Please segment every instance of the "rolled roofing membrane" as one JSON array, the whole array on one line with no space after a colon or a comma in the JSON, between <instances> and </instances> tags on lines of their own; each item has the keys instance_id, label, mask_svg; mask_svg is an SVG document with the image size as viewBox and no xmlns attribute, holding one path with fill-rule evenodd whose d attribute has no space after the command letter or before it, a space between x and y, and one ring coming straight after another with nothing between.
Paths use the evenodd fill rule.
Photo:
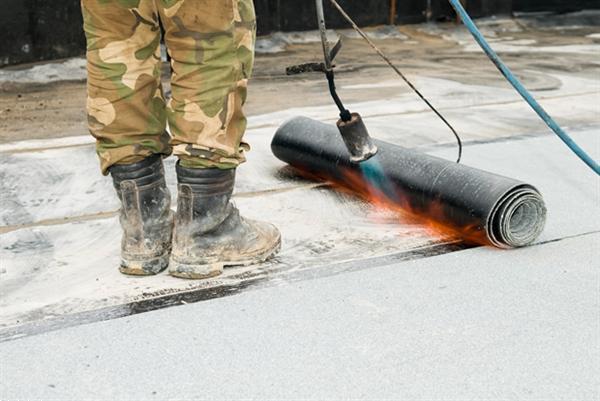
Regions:
<instances>
[{"instance_id":1,"label":"rolled roofing membrane","mask_svg":"<svg viewBox=\"0 0 600 401\"><path fill-rule=\"evenodd\" d=\"M546 209L542 196L534 186L523 182L425 154L382 141L374 141L379 150L373 158L358 164L351 161L349 154L336 127L303 117L296 117L283 124L277 131L271 144L272 152L276 157L303 172L318 179L331 181L371 200L384 200L387 205L395 206L450 230L467 241L494 245L501 248L511 248L529 245L539 237L545 225Z\"/></svg>"}]
</instances>

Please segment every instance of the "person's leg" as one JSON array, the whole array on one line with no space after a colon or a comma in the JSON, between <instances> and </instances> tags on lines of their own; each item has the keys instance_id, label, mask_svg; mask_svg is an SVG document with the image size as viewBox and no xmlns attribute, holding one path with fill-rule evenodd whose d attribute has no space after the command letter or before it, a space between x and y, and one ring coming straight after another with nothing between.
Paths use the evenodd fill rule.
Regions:
<instances>
[{"instance_id":1,"label":"person's leg","mask_svg":"<svg viewBox=\"0 0 600 401\"><path fill-rule=\"evenodd\" d=\"M156 274L166 268L170 252L173 216L170 210L170 196L165 183L162 156L170 153L169 137L166 131L166 111L160 83L160 64L159 49L160 33L154 0L81 0L87 43L88 77L88 118L90 131L97 140L97 151L100 158L102 173L111 174L117 194L121 202L120 221L123 231L120 271L127 274L145 275Z\"/></svg>"},{"instance_id":2,"label":"person's leg","mask_svg":"<svg viewBox=\"0 0 600 401\"><path fill-rule=\"evenodd\" d=\"M252 71L254 56L255 28L256 23L252 0L206 0L202 1L178 0L157 0L165 30L165 39L172 62L172 97L167 106L167 110L174 154L178 156L183 167L206 167L233 168L244 161L244 151L248 150L247 144L241 142L246 126L246 119L241 109L246 99L247 83Z\"/></svg>"},{"instance_id":3,"label":"person's leg","mask_svg":"<svg viewBox=\"0 0 600 401\"><path fill-rule=\"evenodd\" d=\"M97 149L103 174L107 174L111 165L138 162L153 154L170 154L169 136L166 130L166 110L160 82L160 30L154 0L81 0L87 42L88 80L87 88L88 94L87 108L90 133L97 139Z\"/></svg>"},{"instance_id":4,"label":"person's leg","mask_svg":"<svg viewBox=\"0 0 600 401\"><path fill-rule=\"evenodd\" d=\"M245 144L241 142L246 126L246 121L242 109L246 96L247 82L252 70L255 35L255 18L252 0L205 0L201 2L186 0L158 0L165 31L165 40L172 59L172 98L167 107L174 151L179 158L177 169L179 195L172 252L169 271L174 276L186 278L203 278L220 274L224 266L251 264L264 261L280 248L280 233L270 224L244 219L230 200L233 190L236 167L244 161Z\"/></svg>"}]
</instances>

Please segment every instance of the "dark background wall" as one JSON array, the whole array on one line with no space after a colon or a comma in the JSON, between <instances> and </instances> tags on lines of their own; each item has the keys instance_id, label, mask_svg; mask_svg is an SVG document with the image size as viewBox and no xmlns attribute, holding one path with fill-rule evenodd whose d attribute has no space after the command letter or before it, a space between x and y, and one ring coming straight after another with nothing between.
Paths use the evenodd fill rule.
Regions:
<instances>
[{"instance_id":1,"label":"dark background wall","mask_svg":"<svg viewBox=\"0 0 600 401\"><path fill-rule=\"evenodd\" d=\"M0 0L0 67L5 65L68 57L82 54L84 50L81 15L79 8L79 0ZM395 0L396 13L392 13L392 0L339 0L340 4L353 16L361 26L394 23L414 23L424 21L428 13L426 5L431 4L429 15L434 20L454 19L454 14L447 0ZM259 34L264 34L275 31L307 30L316 28L314 4L314 0L255 0ZM587 8L600 8L600 0L464 0L468 11L474 18L490 15L509 14L514 11L538 11L543 10L563 12ZM325 0L328 25L334 28L347 26L337 12Z\"/></svg>"},{"instance_id":2,"label":"dark background wall","mask_svg":"<svg viewBox=\"0 0 600 401\"><path fill-rule=\"evenodd\" d=\"M515 11L529 12L540 11L546 11L550 10L563 13L565 12L576 11L584 9L595 9L600 8L600 0L522 0L513 0Z\"/></svg>"},{"instance_id":3,"label":"dark background wall","mask_svg":"<svg viewBox=\"0 0 600 401\"><path fill-rule=\"evenodd\" d=\"M81 30L81 14L79 6L79 0L0 0L0 66L9 64L67 57L74 55L81 54L84 48L84 39Z\"/></svg>"}]
</instances>

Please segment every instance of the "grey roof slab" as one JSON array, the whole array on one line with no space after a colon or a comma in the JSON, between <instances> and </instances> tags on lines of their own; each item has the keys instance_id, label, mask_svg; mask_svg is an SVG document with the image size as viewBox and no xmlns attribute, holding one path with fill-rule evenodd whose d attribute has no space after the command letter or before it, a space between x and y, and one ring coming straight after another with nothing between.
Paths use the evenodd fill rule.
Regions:
<instances>
[{"instance_id":1,"label":"grey roof slab","mask_svg":"<svg viewBox=\"0 0 600 401\"><path fill-rule=\"evenodd\" d=\"M385 48L422 91L449 118L467 142L464 163L531 182L543 192L549 209L548 225L537 246L512 251L478 248L431 257L448 251L443 244L436 254L427 246L436 241L421 228L361 202L293 179L269 153L269 140L276 127L289 117L304 115L333 123L338 113L326 94L322 77L282 78L283 65L303 61L318 50L318 43L258 61L257 75L249 101L249 163L240 168L235 198L246 215L274 221L284 229L284 247L279 258L263 266L229 270L218 279L190 283L162 275L144 279L125 277L117 273L119 231L114 214L117 204L108 178L99 176L91 136L0 144L0 326L25 323L15 328L33 327L26 338L7 340L0 328L0 399L316 399L459 399L596 400L600 398L599 281L600 181L561 144L504 81L463 28L452 23L406 28L412 43L398 41ZM548 112L596 158L600 160L597 11L551 18L478 20L485 34ZM403 83L372 58L369 47L351 46L353 51L341 53L338 86L349 107L362 113L373 136L454 160L456 152L451 134ZM7 138L66 135L84 127L81 116L62 124L45 112L47 101L38 103L37 96L55 99L57 86L22 97L35 97L7 116ZM170 304L212 299L190 305L114 319L145 310L142 305L169 297ZM173 157L167 160L168 184L174 190ZM347 68L366 61L373 64L363 69Z\"/></svg>"},{"instance_id":2,"label":"grey roof slab","mask_svg":"<svg viewBox=\"0 0 600 401\"><path fill-rule=\"evenodd\" d=\"M438 400L461 399L597 400L600 381L600 332L597 264L600 235L596 233L513 251L479 248L430 258L373 268L336 276L287 284L232 296L54 332L0 344L1 369L0 397L8 399L185 399L393 399Z\"/></svg>"}]
</instances>

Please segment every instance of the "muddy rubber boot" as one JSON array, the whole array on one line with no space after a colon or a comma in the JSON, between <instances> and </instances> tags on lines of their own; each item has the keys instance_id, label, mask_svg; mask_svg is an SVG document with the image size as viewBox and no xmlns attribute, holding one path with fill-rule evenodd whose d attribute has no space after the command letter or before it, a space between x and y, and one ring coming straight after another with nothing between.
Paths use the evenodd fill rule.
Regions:
<instances>
[{"instance_id":1,"label":"muddy rubber boot","mask_svg":"<svg viewBox=\"0 0 600 401\"><path fill-rule=\"evenodd\" d=\"M121 201L120 221L123 232L121 247L121 265L119 269L122 273L132 275L154 275L164 270L168 264L171 245L173 221L173 214L170 209L170 194L166 185L161 155L155 155L133 164L112 166L109 170L112 177L114 186Z\"/></svg>"},{"instance_id":2,"label":"muddy rubber boot","mask_svg":"<svg viewBox=\"0 0 600 401\"><path fill-rule=\"evenodd\" d=\"M268 223L255 221L241 217L238 210L230 200L234 185L235 169L223 170L214 168L206 169L191 169L182 167L177 162L178 192L178 203L175 221L173 248L169 269L171 275L182 278L195 279L206 278L219 275L226 266L249 265L265 261L279 250L281 241L280 233L276 227Z\"/></svg>"}]
</instances>

